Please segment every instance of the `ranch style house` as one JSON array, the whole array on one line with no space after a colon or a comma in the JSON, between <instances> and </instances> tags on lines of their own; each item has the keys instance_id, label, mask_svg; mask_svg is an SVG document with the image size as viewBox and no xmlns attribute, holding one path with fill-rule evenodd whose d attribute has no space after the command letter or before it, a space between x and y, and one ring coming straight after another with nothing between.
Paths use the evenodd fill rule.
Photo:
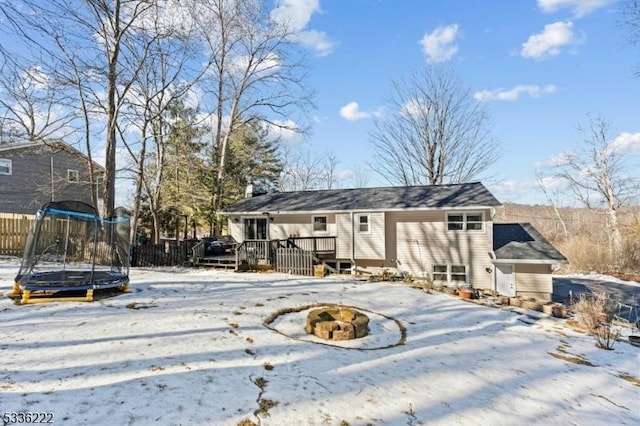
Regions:
<instances>
[{"instance_id":1,"label":"ranch style house","mask_svg":"<svg viewBox=\"0 0 640 426\"><path fill-rule=\"evenodd\" d=\"M260 243L271 242L268 247L289 247L312 253L315 263L321 263L334 272L375 273L388 270L420 277L429 277L435 285L472 287L481 290L492 290L504 296L519 296L550 300L552 292L552 273L554 266L567 262L566 258L535 229L528 223L493 223L494 212L503 205L479 182L444 185L318 190L256 194L249 190L246 197L226 208L229 233L239 244L238 253L265 253L269 250L259 250Z\"/></svg>"}]
</instances>

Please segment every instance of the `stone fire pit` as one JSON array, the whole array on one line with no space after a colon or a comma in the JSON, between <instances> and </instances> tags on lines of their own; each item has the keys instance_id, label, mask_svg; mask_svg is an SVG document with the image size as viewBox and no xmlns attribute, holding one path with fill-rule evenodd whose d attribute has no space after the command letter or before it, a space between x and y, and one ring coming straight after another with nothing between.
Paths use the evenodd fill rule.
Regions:
<instances>
[{"instance_id":1,"label":"stone fire pit","mask_svg":"<svg viewBox=\"0 0 640 426\"><path fill-rule=\"evenodd\" d=\"M364 314L353 309L344 307L334 307L330 308L315 309L308 314L305 327L305 331L322 339L336 341L349 340L363 337L368 334L368 328L369 318Z\"/></svg>"}]
</instances>

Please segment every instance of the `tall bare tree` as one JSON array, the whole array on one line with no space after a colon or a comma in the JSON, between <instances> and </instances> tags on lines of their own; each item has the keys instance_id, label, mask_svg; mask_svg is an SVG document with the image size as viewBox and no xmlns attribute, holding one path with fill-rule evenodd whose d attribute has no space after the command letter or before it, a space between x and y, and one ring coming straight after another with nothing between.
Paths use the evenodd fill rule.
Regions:
<instances>
[{"instance_id":1,"label":"tall bare tree","mask_svg":"<svg viewBox=\"0 0 640 426\"><path fill-rule=\"evenodd\" d=\"M193 109L185 107L185 100L208 68L208 63L191 60L198 57L198 45L194 30L184 22L189 16L189 6L162 2L156 7L148 10L142 15L141 24L134 37L127 38L128 54L127 62L139 67L124 105L118 125L118 129L125 148L130 153L131 168L130 172L135 182L132 229L136 229L143 197L153 222L153 240L158 241L160 234L160 214L163 209L162 188L166 180L166 169L169 159L167 151L177 131L193 114ZM190 123L184 130L184 137L192 140ZM132 129L138 137L127 137L127 132ZM184 157L181 167L189 162Z\"/></svg>"},{"instance_id":2,"label":"tall bare tree","mask_svg":"<svg viewBox=\"0 0 640 426\"><path fill-rule=\"evenodd\" d=\"M540 189L543 193L547 201L550 205L553 214L562 228L562 240L567 241L569 237L565 220L560 211L560 207L561 191L550 187L546 178L541 170L536 170L535 173L537 184Z\"/></svg>"},{"instance_id":3,"label":"tall bare tree","mask_svg":"<svg viewBox=\"0 0 640 426\"><path fill-rule=\"evenodd\" d=\"M566 152L555 158L555 166L556 176L562 178L568 185L575 198L585 206L590 209L604 206L608 218L609 236L613 254L617 259L621 255L623 246L618 213L621 208L633 202L637 202L640 196L640 181L637 173L633 172L628 161L630 156L624 152L624 144L619 143L619 139L612 138L610 125L606 120L600 117L589 117L588 127L579 129L584 138L581 147L573 152Z\"/></svg>"},{"instance_id":4,"label":"tall bare tree","mask_svg":"<svg viewBox=\"0 0 640 426\"><path fill-rule=\"evenodd\" d=\"M205 86L207 94L212 98L211 111L215 119L212 141L213 161L216 165L217 175L212 194L213 218L222 207L227 153L230 138L235 131L253 121L259 121L266 125L285 127L302 132L303 126L283 124L291 122L291 116L311 105L312 95L304 85L306 71L295 47L293 33L288 23L275 20L270 16L266 2L255 0L208 0L201 2L194 2L193 19L200 31L213 63L209 84Z\"/></svg>"},{"instance_id":5,"label":"tall bare tree","mask_svg":"<svg viewBox=\"0 0 640 426\"><path fill-rule=\"evenodd\" d=\"M490 122L486 109L471 96L469 89L465 88L452 69L438 66L428 66L392 83L393 93L386 106L390 114L376 119L375 127L370 136L375 150L374 170L392 184L409 185L454 183L467 182L480 177L498 158L498 145L490 136L489 128Z\"/></svg>"},{"instance_id":6,"label":"tall bare tree","mask_svg":"<svg viewBox=\"0 0 640 426\"><path fill-rule=\"evenodd\" d=\"M69 111L62 107L65 102L62 91L38 64L18 63L17 58L3 55L0 60L0 112L2 110L0 140L15 139L31 141L42 141L52 138L62 138L70 134L72 130L69 125L72 120L72 116Z\"/></svg>"},{"instance_id":7,"label":"tall bare tree","mask_svg":"<svg viewBox=\"0 0 640 426\"><path fill-rule=\"evenodd\" d=\"M640 41L640 0L625 0L620 3L621 25L625 33L625 39L632 45L637 45ZM635 73L636 77L640 77L640 66L636 66Z\"/></svg>"},{"instance_id":8,"label":"tall bare tree","mask_svg":"<svg viewBox=\"0 0 640 426\"><path fill-rule=\"evenodd\" d=\"M0 12L7 22L13 37L19 39L21 48L27 50L32 58L37 58L48 73L66 76L73 81L79 71L84 82L84 95L89 97L88 101L100 112L104 122L105 170L103 190L106 214L111 214L114 208L115 196L117 129L119 114L129 89L142 64L126 60L130 57L128 38L134 36L140 28L141 19L145 12L164 0L49 0L45 2L37 0L23 0L19 2L0 2ZM70 68L68 60L74 57L75 64Z\"/></svg>"}]
</instances>

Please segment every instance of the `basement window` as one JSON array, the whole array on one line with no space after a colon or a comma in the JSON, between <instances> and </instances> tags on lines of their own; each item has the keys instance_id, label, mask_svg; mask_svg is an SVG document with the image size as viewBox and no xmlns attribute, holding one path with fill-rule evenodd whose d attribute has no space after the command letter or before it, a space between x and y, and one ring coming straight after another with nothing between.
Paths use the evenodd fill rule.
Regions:
<instances>
[{"instance_id":1,"label":"basement window","mask_svg":"<svg viewBox=\"0 0 640 426\"><path fill-rule=\"evenodd\" d=\"M441 264L442 265L433 265L432 274L432 281L437 281L445 283L451 283L457 285L468 283L467 276L467 265L453 265L449 264L445 265Z\"/></svg>"}]
</instances>

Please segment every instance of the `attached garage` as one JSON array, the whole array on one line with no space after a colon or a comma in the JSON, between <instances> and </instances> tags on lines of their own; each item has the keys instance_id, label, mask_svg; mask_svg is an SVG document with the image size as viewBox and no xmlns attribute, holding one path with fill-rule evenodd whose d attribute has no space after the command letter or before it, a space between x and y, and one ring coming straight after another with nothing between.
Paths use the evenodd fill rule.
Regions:
<instances>
[{"instance_id":1,"label":"attached garage","mask_svg":"<svg viewBox=\"0 0 640 426\"><path fill-rule=\"evenodd\" d=\"M519 223L515 224L493 224L493 246L495 258L493 262L495 269L495 289L498 294L512 297L516 296L531 297L541 300L550 300L553 292L552 273L554 266L567 263L567 259L529 223Z\"/></svg>"}]
</instances>

